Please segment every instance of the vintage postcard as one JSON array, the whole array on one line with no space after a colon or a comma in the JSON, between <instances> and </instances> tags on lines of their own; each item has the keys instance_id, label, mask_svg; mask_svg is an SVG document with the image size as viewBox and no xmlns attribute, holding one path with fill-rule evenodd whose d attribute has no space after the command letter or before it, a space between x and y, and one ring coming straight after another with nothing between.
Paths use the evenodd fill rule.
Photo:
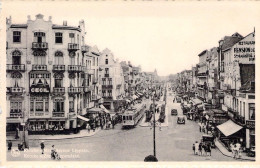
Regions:
<instances>
[{"instance_id":1,"label":"vintage postcard","mask_svg":"<svg viewBox=\"0 0 260 168\"><path fill-rule=\"evenodd\" d=\"M137 163L144 166L151 162L167 163L166 166L183 163L186 167L198 164L215 164L256 165L258 156L256 130L257 109L256 90L257 86L256 75L256 35L260 17L260 2L200 2L184 1L180 2L160 1L17 1L1 1L1 114L1 166L20 166L20 162L34 166L38 164L60 165L75 164L81 165L85 162L94 163Z\"/></svg>"}]
</instances>

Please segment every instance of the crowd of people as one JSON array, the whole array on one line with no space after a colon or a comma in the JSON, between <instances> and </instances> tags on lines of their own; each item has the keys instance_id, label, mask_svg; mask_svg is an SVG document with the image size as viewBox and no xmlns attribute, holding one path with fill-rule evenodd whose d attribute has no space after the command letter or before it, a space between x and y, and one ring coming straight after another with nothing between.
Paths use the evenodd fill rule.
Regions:
<instances>
[{"instance_id":1,"label":"crowd of people","mask_svg":"<svg viewBox=\"0 0 260 168\"><path fill-rule=\"evenodd\" d=\"M193 148L194 155L205 156L211 156L211 145L210 143L200 142L200 144L197 140L193 145L192 149Z\"/></svg>"}]
</instances>

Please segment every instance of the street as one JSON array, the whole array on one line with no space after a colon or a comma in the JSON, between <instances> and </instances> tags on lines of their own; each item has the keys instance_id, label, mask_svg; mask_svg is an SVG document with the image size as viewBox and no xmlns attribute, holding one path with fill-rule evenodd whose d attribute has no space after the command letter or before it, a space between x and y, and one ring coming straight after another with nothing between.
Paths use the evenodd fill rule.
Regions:
<instances>
[{"instance_id":1,"label":"street","mask_svg":"<svg viewBox=\"0 0 260 168\"><path fill-rule=\"evenodd\" d=\"M78 138L74 139L54 140L45 141L45 145L46 147L44 156L41 153L40 146L31 146L29 150L15 154L12 152L7 152L7 160L12 161L17 161L28 160L30 161L43 160L50 161L50 150L52 145L54 145L62 159L70 161L80 161L78 160L87 161L143 161L145 157L153 153L153 130L148 127L140 127L138 124L135 128L129 129L122 129L122 124L117 124L114 129L106 130L102 130L92 137ZM173 96L167 96L167 106L168 110L166 112L168 116L168 127L162 127L161 132L157 126L156 129L156 156L159 161L235 161L234 159L223 155L218 149L212 149L212 156L208 158L204 156L198 156L193 154L192 148L192 144L200 140L202 133L200 133L198 124L193 121L187 120L185 125L177 125L176 120L177 116L171 116L170 111L173 108L178 108L178 113L182 113L182 111L179 103L173 103Z\"/></svg>"}]
</instances>

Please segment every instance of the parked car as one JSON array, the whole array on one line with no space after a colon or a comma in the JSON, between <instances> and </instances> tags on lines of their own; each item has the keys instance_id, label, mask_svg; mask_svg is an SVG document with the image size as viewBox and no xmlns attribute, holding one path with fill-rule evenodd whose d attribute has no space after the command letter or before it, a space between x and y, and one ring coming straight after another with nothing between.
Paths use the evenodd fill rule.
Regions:
<instances>
[{"instance_id":1,"label":"parked car","mask_svg":"<svg viewBox=\"0 0 260 168\"><path fill-rule=\"evenodd\" d=\"M178 113L177 109L172 109L171 111L171 115L173 115L177 116L178 114Z\"/></svg>"},{"instance_id":2,"label":"parked car","mask_svg":"<svg viewBox=\"0 0 260 168\"><path fill-rule=\"evenodd\" d=\"M185 124L185 117L183 116L178 116L177 120L177 124Z\"/></svg>"}]
</instances>

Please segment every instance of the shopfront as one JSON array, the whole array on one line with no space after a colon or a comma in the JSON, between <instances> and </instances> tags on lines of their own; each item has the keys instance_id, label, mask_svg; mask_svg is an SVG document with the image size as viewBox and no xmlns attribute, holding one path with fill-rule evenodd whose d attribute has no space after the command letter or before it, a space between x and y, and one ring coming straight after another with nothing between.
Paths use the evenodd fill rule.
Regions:
<instances>
[{"instance_id":1,"label":"shopfront","mask_svg":"<svg viewBox=\"0 0 260 168\"><path fill-rule=\"evenodd\" d=\"M45 119L32 119L29 121L29 125L28 128L29 134L61 134L65 133L65 119L61 120Z\"/></svg>"},{"instance_id":2,"label":"shopfront","mask_svg":"<svg viewBox=\"0 0 260 168\"><path fill-rule=\"evenodd\" d=\"M255 120L246 120L246 148L249 149L250 149L250 148L255 146Z\"/></svg>"}]
</instances>

